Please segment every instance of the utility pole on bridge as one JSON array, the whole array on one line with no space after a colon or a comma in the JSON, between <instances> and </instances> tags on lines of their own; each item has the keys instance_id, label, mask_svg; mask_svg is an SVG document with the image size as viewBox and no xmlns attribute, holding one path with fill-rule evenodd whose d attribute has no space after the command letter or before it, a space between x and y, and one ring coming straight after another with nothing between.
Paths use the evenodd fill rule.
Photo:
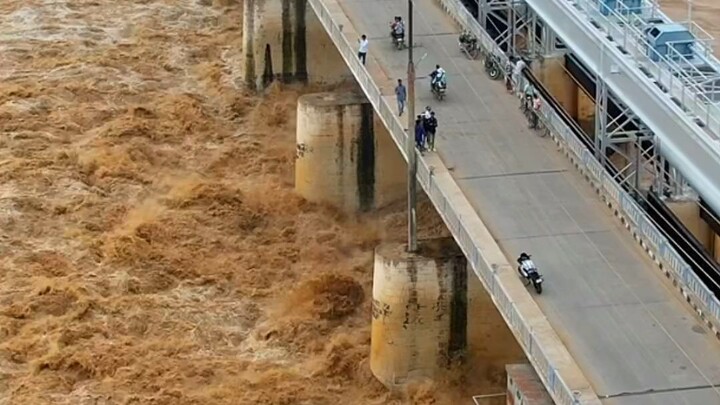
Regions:
<instances>
[{"instance_id":1,"label":"utility pole on bridge","mask_svg":"<svg viewBox=\"0 0 720 405\"><path fill-rule=\"evenodd\" d=\"M408 0L408 64L407 77L408 99L407 106L408 130L406 146L408 158L408 244L407 249L409 253L415 253L417 249L416 198L417 191L416 186L417 158L415 144L415 68L413 58L413 0Z\"/></svg>"}]
</instances>

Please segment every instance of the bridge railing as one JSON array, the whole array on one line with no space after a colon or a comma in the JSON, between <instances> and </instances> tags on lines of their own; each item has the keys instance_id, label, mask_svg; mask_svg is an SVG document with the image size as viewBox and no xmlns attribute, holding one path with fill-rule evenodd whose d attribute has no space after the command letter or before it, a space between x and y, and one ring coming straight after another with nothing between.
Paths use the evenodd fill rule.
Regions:
<instances>
[{"instance_id":1,"label":"bridge railing","mask_svg":"<svg viewBox=\"0 0 720 405\"><path fill-rule=\"evenodd\" d=\"M553 138L563 147L573 163L600 194L605 202L614 212L667 276L674 281L683 295L716 335L720 334L720 301L701 280L659 229L638 204L603 167L594 155L565 123L558 113L552 108L550 103L541 96L542 102L541 117L546 124ZM483 38L483 45L488 39L492 40L482 27L458 0L438 0L446 10L463 28L471 31L479 38ZM500 58L507 59L501 50L496 47L489 47Z\"/></svg>"},{"instance_id":2,"label":"bridge railing","mask_svg":"<svg viewBox=\"0 0 720 405\"><path fill-rule=\"evenodd\" d=\"M514 277L515 271L503 256L503 263L495 264L489 263L483 252L492 248L480 245L474 236L486 230L456 184L438 181L433 169L424 158L418 158L417 181L425 191L466 256L471 266L490 293L503 318L510 326L555 402L560 405L599 404L598 398L545 318L531 315L531 305L539 315L539 309L525 289L521 290L525 297L519 305L508 290L506 282L500 281L501 269L508 270ZM341 13L332 14L323 0L307 0L383 122L406 160L405 143L408 135L401 123L364 66L359 61L355 52L335 18L342 18ZM570 369L575 382L582 386L570 387L563 372ZM490 38L485 37L482 44L491 49L500 50ZM474 218L466 218L459 214L464 209L473 213ZM486 240L493 240L488 231ZM524 304L524 311L518 308ZM495 246L496 251L500 252L499 247Z\"/></svg>"}]
</instances>

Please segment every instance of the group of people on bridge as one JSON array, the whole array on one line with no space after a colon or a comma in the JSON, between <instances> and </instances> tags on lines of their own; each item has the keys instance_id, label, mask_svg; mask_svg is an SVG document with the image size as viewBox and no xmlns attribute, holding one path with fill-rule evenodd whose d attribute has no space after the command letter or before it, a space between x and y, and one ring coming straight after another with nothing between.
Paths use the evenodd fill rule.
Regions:
<instances>
[{"instance_id":1,"label":"group of people on bridge","mask_svg":"<svg viewBox=\"0 0 720 405\"><path fill-rule=\"evenodd\" d=\"M428 105L424 112L415 118L415 138L416 146L421 153L426 150L435 151L435 139L438 123L435 113ZM399 117L403 115L407 99L407 90L401 79L398 79L395 89L395 93L398 105L398 111Z\"/></svg>"}]
</instances>

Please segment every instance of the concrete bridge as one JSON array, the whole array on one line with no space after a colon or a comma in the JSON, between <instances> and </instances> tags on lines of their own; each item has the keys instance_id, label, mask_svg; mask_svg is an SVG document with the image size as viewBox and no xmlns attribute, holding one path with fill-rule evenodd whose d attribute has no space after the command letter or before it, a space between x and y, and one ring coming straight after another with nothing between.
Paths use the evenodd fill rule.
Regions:
<instances>
[{"instance_id":1,"label":"concrete bridge","mask_svg":"<svg viewBox=\"0 0 720 405\"><path fill-rule=\"evenodd\" d=\"M417 69L421 75L441 62L450 77L448 98L440 103L433 101L426 81L417 80L417 106L431 105L440 119L436 153L426 153L418 160L418 182L448 227L473 272L468 278L468 346L482 346L484 341L473 341L471 328L486 328L475 336L496 333L478 314L490 303L470 287L479 280L556 404L720 404L720 346L708 322L698 319L691 294L678 292L684 280L664 277L657 264L664 262L648 243L644 250L637 244L636 219L624 216L621 191L608 194L577 142L560 133L553 133L554 142L528 130L515 98L486 76L481 62L467 60L457 49L457 36L467 22L459 10L459 0L415 0L417 55L428 54ZM407 123L397 115L393 90L397 78L406 78L407 53L391 48L387 29L392 16L408 14L405 0L245 0L244 32L246 85L261 88L274 79L305 81L309 83L338 83L353 76L364 92L367 101L345 96L316 96L301 100L299 108L299 182L309 177L320 178L297 186L311 198L313 194L350 210L368 210L404 194L404 169L395 160L408 159L404 151ZM530 293L518 277L511 260L522 251L530 252L546 277L546 290L541 297ZM364 67L357 59L357 39L364 33L371 39L367 63ZM331 128L344 128L340 137L323 138ZM404 348L410 356L423 357L416 347ZM392 375L395 382L414 375L405 367L405 376ZM379 256L394 255L381 249ZM371 103L374 113L362 106Z\"/></svg>"}]
</instances>

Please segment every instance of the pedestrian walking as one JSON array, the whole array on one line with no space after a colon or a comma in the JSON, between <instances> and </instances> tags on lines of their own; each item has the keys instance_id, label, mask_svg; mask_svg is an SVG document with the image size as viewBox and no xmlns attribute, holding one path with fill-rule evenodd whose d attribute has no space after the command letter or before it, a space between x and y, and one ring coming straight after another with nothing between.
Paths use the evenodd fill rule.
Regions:
<instances>
[{"instance_id":1,"label":"pedestrian walking","mask_svg":"<svg viewBox=\"0 0 720 405\"><path fill-rule=\"evenodd\" d=\"M506 63L504 70L505 75L505 79L506 89L509 93L513 93L513 83L512 78L514 67L514 62L515 58L511 56Z\"/></svg>"},{"instance_id":2,"label":"pedestrian walking","mask_svg":"<svg viewBox=\"0 0 720 405\"><path fill-rule=\"evenodd\" d=\"M424 151L425 147L425 131L423 123L423 119L421 115L418 115L415 122L415 136L416 146L420 152Z\"/></svg>"},{"instance_id":3,"label":"pedestrian walking","mask_svg":"<svg viewBox=\"0 0 720 405\"><path fill-rule=\"evenodd\" d=\"M523 92L523 96L521 99L520 108L524 113L532 108L532 104L534 100L534 97L536 93L534 86L528 81L525 85Z\"/></svg>"},{"instance_id":4,"label":"pedestrian walking","mask_svg":"<svg viewBox=\"0 0 720 405\"><path fill-rule=\"evenodd\" d=\"M427 141L428 131L427 132L429 125L428 123L431 117L432 111L432 110L430 106L426 106L425 110L422 112L420 116L421 120L421 125L423 126L424 132L424 140Z\"/></svg>"},{"instance_id":5,"label":"pedestrian walking","mask_svg":"<svg viewBox=\"0 0 720 405\"><path fill-rule=\"evenodd\" d=\"M366 63L366 58L368 50L369 44L367 37L364 33L359 40L358 39L359 45L358 56L363 65L367 64Z\"/></svg>"},{"instance_id":6,"label":"pedestrian walking","mask_svg":"<svg viewBox=\"0 0 720 405\"><path fill-rule=\"evenodd\" d=\"M438 124L438 122L435 116L435 111L430 111L430 117L424 120L424 125L426 142L427 144L428 150L433 151L435 150L434 145L435 141L435 137Z\"/></svg>"},{"instance_id":7,"label":"pedestrian walking","mask_svg":"<svg viewBox=\"0 0 720 405\"><path fill-rule=\"evenodd\" d=\"M401 79L398 79L398 84L395 89L395 92L397 100L398 108L398 115L402 117L406 103L407 97L407 93L406 88L403 84Z\"/></svg>"},{"instance_id":8,"label":"pedestrian walking","mask_svg":"<svg viewBox=\"0 0 720 405\"><path fill-rule=\"evenodd\" d=\"M522 58L518 58L518 60L515 66L513 73L513 77L515 84L516 95L521 98L521 93L524 87L524 80L523 71L527 66L525 62Z\"/></svg>"}]
</instances>

